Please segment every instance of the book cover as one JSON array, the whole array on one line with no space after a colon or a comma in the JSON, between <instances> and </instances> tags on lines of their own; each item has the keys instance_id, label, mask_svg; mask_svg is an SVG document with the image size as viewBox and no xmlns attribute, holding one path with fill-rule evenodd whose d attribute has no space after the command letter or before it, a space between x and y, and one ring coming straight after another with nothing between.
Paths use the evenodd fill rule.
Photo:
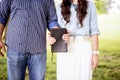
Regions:
<instances>
[{"instance_id":1,"label":"book cover","mask_svg":"<svg viewBox=\"0 0 120 80\"><path fill-rule=\"evenodd\" d=\"M63 34L66 34L67 33L67 29L65 28L53 28L51 31L51 36L55 38L56 40L56 42L55 43L51 45L51 51L54 52L67 52L67 44L62 38Z\"/></svg>"}]
</instances>

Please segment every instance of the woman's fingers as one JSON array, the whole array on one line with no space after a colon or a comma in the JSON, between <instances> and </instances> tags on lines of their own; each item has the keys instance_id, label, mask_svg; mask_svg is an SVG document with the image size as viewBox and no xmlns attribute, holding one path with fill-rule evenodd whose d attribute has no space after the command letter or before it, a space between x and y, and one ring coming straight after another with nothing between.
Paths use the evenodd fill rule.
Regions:
<instances>
[{"instance_id":1,"label":"woman's fingers","mask_svg":"<svg viewBox=\"0 0 120 80\"><path fill-rule=\"evenodd\" d=\"M92 68L93 70L97 68L98 64L98 55L96 54L94 54L92 58L92 63L91 61Z\"/></svg>"},{"instance_id":2,"label":"woman's fingers","mask_svg":"<svg viewBox=\"0 0 120 80\"><path fill-rule=\"evenodd\" d=\"M63 34L62 39L65 40L66 43L68 43L70 38L70 33L71 32L67 31L67 34Z\"/></svg>"}]
</instances>

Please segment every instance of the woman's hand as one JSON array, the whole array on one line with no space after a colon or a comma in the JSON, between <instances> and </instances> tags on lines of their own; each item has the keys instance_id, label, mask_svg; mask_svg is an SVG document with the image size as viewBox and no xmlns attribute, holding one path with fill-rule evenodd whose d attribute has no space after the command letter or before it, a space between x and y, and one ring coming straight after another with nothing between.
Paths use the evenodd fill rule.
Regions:
<instances>
[{"instance_id":1,"label":"woman's hand","mask_svg":"<svg viewBox=\"0 0 120 80\"><path fill-rule=\"evenodd\" d=\"M67 34L63 34L62 38L67 44L69 41L70 37L70 33L71 32L67 31Z\"/></svg>"},{"instance_id":2,"label":"woman's hand","mask_svg":"<svg viewBox=\"0 0 120 80\"><path fill-rule=\"evenodd\" d=\"M98 54L93 54L92 57L92 63L91 61L92 65L92 68L93 70L97 68L98 64Z\"/></svg>"},{"instance_id":3,"label":"woman's hand","mask_svg":"<svg viewBox=\"0 0 120 80\"><path fill-rule=\"evenodd\" d=\"M6 51L4 43L2 41L0 41L0 56L4 57L4 54L2 53L2 51L5 52ZM2 50L2 51L1 51Z\"/></svg>"}]
</instances>

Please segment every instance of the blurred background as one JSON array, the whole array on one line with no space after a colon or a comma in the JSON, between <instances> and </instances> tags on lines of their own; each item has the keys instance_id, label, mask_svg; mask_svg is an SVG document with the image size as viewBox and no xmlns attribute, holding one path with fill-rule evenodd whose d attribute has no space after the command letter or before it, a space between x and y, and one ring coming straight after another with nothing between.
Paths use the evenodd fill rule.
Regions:
<instances>
[{"instance_id":1,"label":"blurred background","mask_svg":"<svg viewBox=\"0 0 120 80\"><path fill-rule=\"evenodd\" d=\"M89 1L93 1L96 5L98 16L98 23L101 34L99 37L100 41L99 43L100 47L100 52L101 54L99 56L99 64L98 68L94 71L93 72L93 80L120 80L120 0L91 0ZM56 56L54 53L54 61L51 61L52 54L50 50L50 46L47 46L47 66L45 80L56 80ZM6 56L4 57L0 57L0 80L7 80L7 67ZM55 0L56 7L59 3L60 5L61 0ZM29 80L28 71L26 71L26 80ZM3 40L5 39L4 34L5 36L5 32L4 30Z\"/></svg>"}]
</instances>

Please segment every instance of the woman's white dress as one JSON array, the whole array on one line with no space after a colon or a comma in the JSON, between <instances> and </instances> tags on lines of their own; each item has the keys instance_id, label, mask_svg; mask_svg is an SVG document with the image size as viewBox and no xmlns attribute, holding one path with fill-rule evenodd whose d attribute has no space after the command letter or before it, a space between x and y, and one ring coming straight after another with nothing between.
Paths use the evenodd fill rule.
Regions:
<instances>
[{"instance_id":1,"label":"woman's white dress","mask_svg":"<svg viewBox=\"0 0 120 80\"><path fill-rule=\"evenodd\" d=\"M82 36L78 36L73 39L73 37L70 38L70 41L68 45L68 52L66 53L57 53L57 80L92 80L92 76L91 63L92 52L91 45L89 40L84 40Z\"/></svg>"},{"instance_id":2,"label":"woman's white dress","mask_svg":"<svg viewBox=\"0 0 120 80\"><path fill-rule=\"evenodd\" d=\"M90 37L88 36L97 35L95 34L99 35L100 34L97 23L97 17L95 4L92 2L88 1L88 5L87 14L84 20L83 21L83 26L82 28L80 24L78 24L79 22L77 16L77 14L73 5L72 4L70 9L71 13L70 21L67 25L66 22L61 14L61 8L59 4L56 10L57 10L58 17L58 21L61 27L63 28L67 28L70 32L71 35L70 40L68 44L68 52L66 53L57 53L57 80L92 80L92 74L91 65L92 51L92 47L90 43Z\"/></svg>"}]
</instances>

